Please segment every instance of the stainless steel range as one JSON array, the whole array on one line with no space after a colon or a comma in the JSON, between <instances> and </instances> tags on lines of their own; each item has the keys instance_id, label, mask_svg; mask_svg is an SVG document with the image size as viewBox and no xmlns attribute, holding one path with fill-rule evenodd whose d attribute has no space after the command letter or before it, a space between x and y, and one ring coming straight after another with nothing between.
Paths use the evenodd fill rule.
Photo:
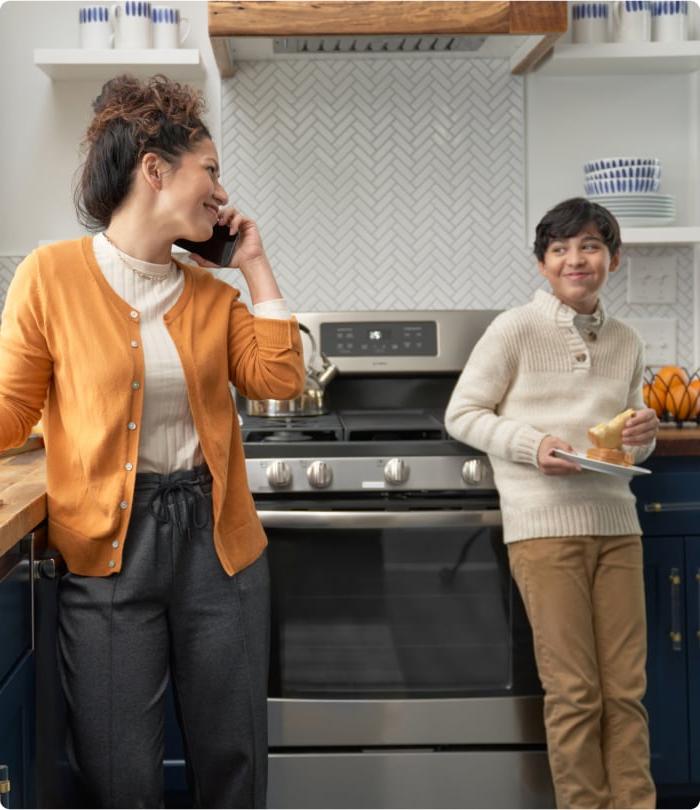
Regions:
<instances>
[{"instance_id":1,"label":"stainless steel range","mask_svg":"<svg viewBox=\"0 0 700 810\"><path fill-rule=\"evenodd\" d=\"M496 313L491 311L298 313L321 351L340 371L324 391L325 415L293 417L242 416L249 483L270 542L273 608L270 696L270 807L553 807L542 720L542 697L536 674L529 628L509 572L491 467L486 456L447 437L442 420L449 395L471 349Z\"/></svg>"}]
</instances>

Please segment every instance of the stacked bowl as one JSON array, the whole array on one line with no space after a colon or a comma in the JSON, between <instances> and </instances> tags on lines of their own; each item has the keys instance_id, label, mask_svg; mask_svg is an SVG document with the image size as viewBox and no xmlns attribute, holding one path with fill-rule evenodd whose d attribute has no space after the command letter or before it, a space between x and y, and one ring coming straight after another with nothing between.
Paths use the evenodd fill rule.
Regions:
<instances>
[{"instance_id":1,"label":"stacked bowl","mask_svg":"<svg viewBox=\"0 0 700 810\"><path fill-rule=\"evenodd\" d=\"M634 227L645 227L671 224L676 218L675 201L673 196L659 193L661 177L661 163L657 158L643 157L617 157L592 160L584 164L584 188L588 197L601 204L613 213L624 225Z\"/></svg>"}]
</instances>

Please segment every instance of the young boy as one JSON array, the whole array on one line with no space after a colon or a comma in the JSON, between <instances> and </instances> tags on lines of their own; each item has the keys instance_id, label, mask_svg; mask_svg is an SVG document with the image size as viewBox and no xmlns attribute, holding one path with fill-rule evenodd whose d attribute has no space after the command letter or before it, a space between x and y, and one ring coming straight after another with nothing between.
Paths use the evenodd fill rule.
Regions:
<instances>
[{"instance_id":1,"label":"young boy","mask_svg":"<svg viewBox=\"0 0 700 810\"><path fill-rule=\"evenodd\" d=\"M639 463L653 452L658 421L653 410L644 407L642 396L643 359L641 341L635 332L606 313L598 296L610 273L619 267L620 236L618 223L606 209L581 197L564 201L548 212L537 226L534 253L552 292L538 290L531 302L498 315L474 349L449 401L445 422L451 436L490 455L499 493L511 571L520 591L532 627L539 675L545 692L544 713L550 763L558 808L653 808L656 792L650 775L647 716L641 701L645 691L646 631L640 527L627 478L580 470L578 464L552 456L553 449L585 451L590 445L586 430L630 407L636 412L623 427L623 448Z\"/></svg>"}]
</instances>

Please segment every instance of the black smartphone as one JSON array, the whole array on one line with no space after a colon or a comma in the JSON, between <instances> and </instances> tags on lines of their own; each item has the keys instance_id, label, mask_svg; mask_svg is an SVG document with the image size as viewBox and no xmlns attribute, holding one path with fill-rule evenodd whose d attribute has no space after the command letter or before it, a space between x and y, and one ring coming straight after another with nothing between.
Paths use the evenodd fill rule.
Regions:
<instances>
[{"instance_id":1,"label":"black smartphone","mask_svg":"<svg viewBox=\"0 0 700 810\"><path fill-rule=\"evenodd\" d=\"M228 266L234 253L239 233L230 234L228 226L216 224L214 228L212 237L207 240L200 242L183 239L176 240L175 244L190 252L196 253L205 259L221 267Z\"/></svg>"}]
</instances>

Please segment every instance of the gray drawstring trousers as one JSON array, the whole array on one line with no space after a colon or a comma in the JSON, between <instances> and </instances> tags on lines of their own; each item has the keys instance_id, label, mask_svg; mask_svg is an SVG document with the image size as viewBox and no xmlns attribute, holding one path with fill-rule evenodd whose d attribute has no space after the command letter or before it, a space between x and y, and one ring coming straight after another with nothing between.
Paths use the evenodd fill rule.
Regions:
<instances>
[{"instance_id":1,"label":"gray drawstring trousers","mask_svg":"<svg viewBox=\"0 0 700 810\"><path fill-rule=\"evenodd\" d=\"M108 577L87 577L66 573L59 585L59 666L69 719L68 756L90 807L147 808L163 806L164 709L167 681L171 677L185 744L189 782L195 807L265 807L267 770L267 729L266 706L269 646L269 578L266 554L232 578L223 570L215 551L212 532L211 477L205 466L168 475L138 474L121 572Z\"/></svg>"}]
</instances>

